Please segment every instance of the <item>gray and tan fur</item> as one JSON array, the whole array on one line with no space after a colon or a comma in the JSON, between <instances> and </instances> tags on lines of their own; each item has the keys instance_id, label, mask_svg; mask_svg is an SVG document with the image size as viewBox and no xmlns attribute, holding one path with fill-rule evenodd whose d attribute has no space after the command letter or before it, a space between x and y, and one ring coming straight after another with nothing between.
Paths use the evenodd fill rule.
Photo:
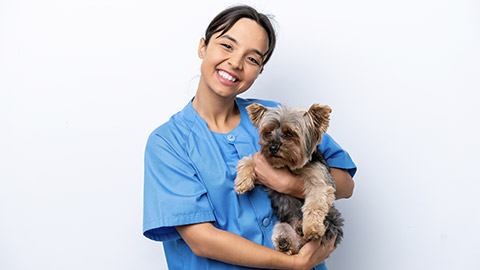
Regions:
<instances>
[{"instance_id":1,"label":"gray and tan fur","mask_svg":"<svg viewBox=\"0 0 480 270\"><path fill-rule=\"evenodd\" d=\"M289 195L283 194L267 188L272 207L279 221L275 224L272 239L275 248L288 254L296 254L303 245L310 240L322 237L322 241L328 241L337 235L335 246L339 243L343 235L343 220L337 210L333 207L335 186L330 170L318 147L322 137L328 127L329 121L330 107L314 104L307 111L281 106L274 108L268 108L256 103L247 107L252 123L259 129L261 152L269 164L276 168L288 168L291 172L304 180L304 200ZM239 195L253 189L256 177L254 169L254 163L252 157L245 157L238 162L237 169L237 177L235 181L235 190Z\"/></svg>"}]
</instances>

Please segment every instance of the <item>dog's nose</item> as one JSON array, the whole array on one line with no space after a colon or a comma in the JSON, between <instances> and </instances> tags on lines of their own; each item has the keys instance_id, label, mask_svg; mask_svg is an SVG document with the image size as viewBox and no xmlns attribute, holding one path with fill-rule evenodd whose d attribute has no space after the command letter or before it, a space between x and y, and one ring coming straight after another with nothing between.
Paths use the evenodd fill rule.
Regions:
<instances>
[{"instance_id":1,"label":"dog's nose","mask_svg":"<svg viewBox=\"0 0 480 270\"><path fill-rule=\"evenodd\" d=\"M274 155L277 153L280 147L280 145L278 144L274 144L270 146L269 149L270 153Z\"/></svg>"}]
</instances>

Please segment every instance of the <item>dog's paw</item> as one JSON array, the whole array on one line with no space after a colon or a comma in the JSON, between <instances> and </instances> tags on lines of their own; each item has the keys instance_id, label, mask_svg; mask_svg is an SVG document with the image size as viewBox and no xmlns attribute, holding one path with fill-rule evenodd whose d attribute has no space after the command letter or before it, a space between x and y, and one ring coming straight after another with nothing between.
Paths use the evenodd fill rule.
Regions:
<instances>
[{"instance_id":1,"label":"dog's paw","mask_svg":"<svg viewBox=\"0 0 480 270\"><path fill-rule=\"evenodd\" d=\"M251 180L246 178L241 178L237 176L236 180L235 178L235 183L234 188L237 194L243 194L250 190L254 188L254 181Z\"/></svg>"},{"instance_id":2,"label":"dog's paw","mask_svg":"<svg viewBox=\"0 0 480 270\"><path fill-rule=\"evenodd\" d=\"M299 238L303 238L304 236L302 222L303 221L299 220L293 225L295 226L293 226L296 233Z\"/></svg>"},{"instance_id":3,"label":"dog's paw","mask_svg":"<svg viewBox=\"0 0 480 270\"><path fill-rule=\"evenodd\" d=\"M297 254L299 250L303 245L300 238L296 235L294 228L288 223L281 222L277 222L274 226L272 236L272 242L275 248L276 249L288 255L292 255Z\"/></svg>"},{"instance_id":4,"label":"dog's paw","mask_svg":"<svg viewBox=\"0 0 480 270\"><path fill-rule=\"evenodd\" d=\"M304 216L302 227L304 238L308 241L312 240L317 239L325 234L326 228L324 224L323 219L315 218L311 218L307 216Z\"/></svg>"},{"instance_id":5,"label":"dog's paw","mask_svg":"<svg viewBox=\"0 0 480 270\"><path fill-rule=\"evenodd\" d=\"M292 255L298 253L298 251L294 248L293 241L286 235L279 235L273 242L275 249L276 249L288 255Z\"/></svg>"},{"instance_id":6,"label":"dog's paw","mask_svg":"<svg viewBox=\"0 0 480 270\"><path fill-rule=\"evenodd\" d=\"M251 157L244 157L238 162L237 167L237 175L235 181L234 188L237 194L243 194L248 191L254 188L255 178L256 180L256 175L254 169L255 168L253 160Z\"/></svg>"}]
</instances>

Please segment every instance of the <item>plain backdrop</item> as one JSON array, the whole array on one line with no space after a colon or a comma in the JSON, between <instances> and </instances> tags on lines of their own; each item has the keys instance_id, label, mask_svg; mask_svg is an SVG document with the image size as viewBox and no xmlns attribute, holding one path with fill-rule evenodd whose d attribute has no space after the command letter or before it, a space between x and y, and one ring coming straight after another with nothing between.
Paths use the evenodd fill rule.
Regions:
<instances>
[{"instance_id":1,"label":"plain backdrop","mask_svg":"<svg viewBox=\"0 0 480 270\"><path fill-rule=\"evenodd\" d=\"M237 1L67 0L0 0L0 269L13 270L22 269L167 269L162 244L142 237L143 159L145 143L150 132L187 104L194 95L200 73L196 47L207 25L216 14ZM242 96L276 100L292 106L308 107L313 103L329 104L333 109L329 132L351 155L358 166L354 197L336 202L346 220L344 241L328 260L329 270L480 269L478 245L480 241L479 159L480 23L480 3L475 0L402 0L276 1L244 1L260 11L275 15L278 45L271 60L252 88Z\"/></svg>"}]
</instances>

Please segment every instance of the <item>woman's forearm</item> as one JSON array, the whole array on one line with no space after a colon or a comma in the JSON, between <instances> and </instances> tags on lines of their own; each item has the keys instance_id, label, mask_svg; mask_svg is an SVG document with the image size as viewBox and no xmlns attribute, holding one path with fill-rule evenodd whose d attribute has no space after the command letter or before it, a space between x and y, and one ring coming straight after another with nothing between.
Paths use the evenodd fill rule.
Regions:
<instances>
[{"instance_id":1,"label":"woman's forearm","mask_svg":"<svg viewBox=\"0 0 480 270\"><path fill-rule=\"evenodd\" d=\"M352 196L354 187L354 182L347 170L335 168L331 168L331 174L334 180L336 187L335 195L336 199L349 198ZM283 176L289 180L284 182L288 183L282 192L298 198L304 198L304 183L300 176L295 175L286 173Z\"/></svg>"},{"instance_id":2,"label":"woman's forearm","mask_svg":"<svg viewBox=\"0 0 480 270\"><path fill-rule=\"evenodd\" d=\"M260 245L235 234L215 228L212 223L200 223L191 225L177 226L176 228L186 243L191 248L195 255L236 265L259 268L282 269L309 269L325 261L334 250L335 237L329 242L323 243L321 238L306 243L300 250L298 254L290 256L273 249Z\"/></svg>"},{"instance_id":3,"label":"woman's forearm","mask_svg":"<svg viewBox=\"0 0 480 270\"><path fill-rule=\"evenodd\" d=\"M336 185L336 189L335 193L336 199L349 198L352 196L354 188L354 182L350 174L345 169L331 168L331 174L334 180Z\"/></svg>"},{"instance_id":4,"label":"woman's forearm","mask_svg":"<svg viewBox=\"0 0 480 270\"><path fill-rule=\"evenodd\" d=\"M299 198L304 198L304 182L300 176L292 174L287 168L278 169L272 168L266 161L264 157L258 152L253 157L255 164L255 172L257 176L257 183L262 184L278 192L290 195ZM352 196L354 187L354 182L347 170L338 168L331 167L331 174L336 185L336 191L335 193L336 199L348 198Z\"/></svg>"},{"instance_id":5,"label":"woman's forearm","mask_svg":"<svg viewBox=\"0 0 480 270\"><path fill-rule=\"evenodd\" d=\"M212 259L232 264L250 267L263 268L288 269L293 269L295 264L293 256L289 256L273 249L260 245L235 234L215 228L211 223L201 223L175 227L182 237L195 254L195 255Z\"/></svg>"}]
</instances>

